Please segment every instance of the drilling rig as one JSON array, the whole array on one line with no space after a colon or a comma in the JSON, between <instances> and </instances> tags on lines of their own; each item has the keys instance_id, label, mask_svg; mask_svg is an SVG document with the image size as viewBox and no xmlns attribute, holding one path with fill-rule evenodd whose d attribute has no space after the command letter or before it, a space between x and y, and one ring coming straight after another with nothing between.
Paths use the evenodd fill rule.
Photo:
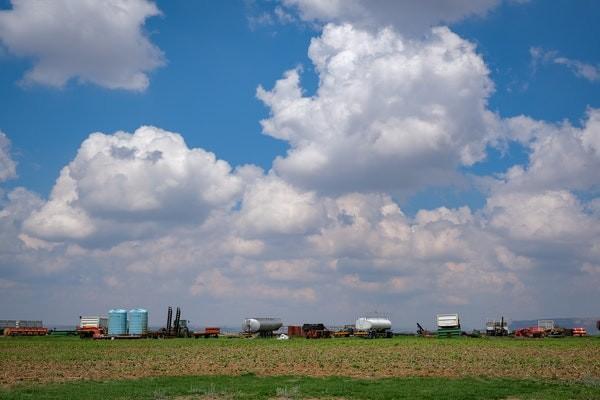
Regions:
<instances>
[{"instance_id":1,"label":"drilling rig","mask_svg":"<svg viewBox=\"0 0 600 400\"><path fill-rule=\"evenodd\" d=\"M169 305L167 315L167 320L166 327L159 330L152 335L157 338L184 338L191 337L191 333L187 325L187 320L182 320L180 307L176 308L175 318L173 322L173 308Z\"/></svg>"}]
</instances>

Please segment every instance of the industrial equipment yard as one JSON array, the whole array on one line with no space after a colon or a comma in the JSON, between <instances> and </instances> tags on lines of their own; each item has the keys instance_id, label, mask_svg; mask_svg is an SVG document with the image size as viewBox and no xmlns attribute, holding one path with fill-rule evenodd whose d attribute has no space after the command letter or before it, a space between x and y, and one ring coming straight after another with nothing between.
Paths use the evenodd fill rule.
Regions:
<instances>
[{"instance_id":1,"label":"industrial equipment yard","mask_svg":"<svg viewBox=\"0 0 600 400\"><path fill-rule=\"evenodd\" d=\"M352 398L441 398L481 398L484 392L487 398L539 399L544 398L600 398L600 339L596 337L551 339L485 338L468 338L440 339L402 336L384 340L368 340L357 338L339 338L323 340L310 340L299 338L283 341L271 339L214 339L81 340L75 337L6 337L0 339L0 398L67 398L72 393L86 391L86 398L102 397L104 392L125 398ZM375 383L378 389L367 394L362 390Z\"/></svg>"}]
</instances>

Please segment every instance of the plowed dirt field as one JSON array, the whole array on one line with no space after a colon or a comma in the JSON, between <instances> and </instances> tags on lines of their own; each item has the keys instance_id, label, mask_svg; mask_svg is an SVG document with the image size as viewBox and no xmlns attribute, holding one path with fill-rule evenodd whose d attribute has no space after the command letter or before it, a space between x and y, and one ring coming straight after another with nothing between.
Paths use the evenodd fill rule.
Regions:
<instances>
[{"instance_id":1,"label":"plowed dirt field","mask_svg":"<svg viewBox=\"0 0 600 400\"><path fill-rule=\"evenodd\" d=\"M421 376L452 377L500 377L524 379L554 379L563 381L600 382L600 338L530 339L445 339L400 338L375 340L353 339L308 340L300 339L285 341L250 339L193 339L100 341L47 337L43 338L0 338L0 386L7 387L21 383L42 383L84 380L126 379L153 376L214 375L241 375L250 373L258 375L339 376L366 378Z\"/></svg>"}]
</instances>

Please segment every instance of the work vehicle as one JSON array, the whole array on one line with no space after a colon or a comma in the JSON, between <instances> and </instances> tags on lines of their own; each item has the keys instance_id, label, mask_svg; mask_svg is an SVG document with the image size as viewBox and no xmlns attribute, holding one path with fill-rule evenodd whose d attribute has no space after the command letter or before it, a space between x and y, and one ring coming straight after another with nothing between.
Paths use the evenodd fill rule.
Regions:
<instances>
[{"instance_id":1,"label":"work vehicle","mask_svg":"<svg viewBox=\"0 0 600 400\"><path fill-rule=\"evenodd\" d=\"M500 321L492 320L488 320L486 324L486 336L509 336L508 322L502 316Z\"/></svg>"},{"instance_id":2,"label":"work vehicle","mask_svg":"<svg viewBox=\"0 0 600 400\"><path fill-rule=\"evenodd\" d=\"M173 321L173 308L169 305L167 315L167 321L166 326L156 331L147 333L149 337L162 339L163 338L188 338L193 336L189 329L187 325L187 320L181 319L181 310L179 306L176 309L175 319Z\"/></svg>"},{"instance_id":3,"label":"work vehicle","mask_svg":"<svg viewBox=\"0 0 600 400\"><path fill-rule=\"evenodd\" d=\"M437 329L437 334L438 338L444 338L457 337L461 335L461 329L459 315L457 314L439 314L436 316L438 331Z\"/></svg>"},{"instance_id":4,"label":"work vehicle","mask_svg":"<svg viewBox=\"0 0 600 400\"><path fill-rule=\"evenodd\" d=\"M108 332L108 318L99 316L80 316L78 326L76 330L78 335L82 338L100 338Z\"/></svg>"},{"instance_id":5,"label":"work vehicle","mask_svg":"<svg viewBox=\"0 0 600 400\"><path fill-rule=\"evenodd\" d=\"M362 317L357 319L355 325L355 330L353 334L354 336L373 339L374 338L390 338L394 336L391 330L391 322L389 319L380 317Z\"/></svg>"},{"instance_id":6,"label":"work vehicle","mask_svg":"<svg viewBox=\"0 0 600 400\"><path fill-rule=\"evenodd\" d=\"M323 323L319 323L313 324L307 323L302 325L302 330L306 339L310 339L331 338L333 333L325 327Z\"/></svg>"}]
</instances>

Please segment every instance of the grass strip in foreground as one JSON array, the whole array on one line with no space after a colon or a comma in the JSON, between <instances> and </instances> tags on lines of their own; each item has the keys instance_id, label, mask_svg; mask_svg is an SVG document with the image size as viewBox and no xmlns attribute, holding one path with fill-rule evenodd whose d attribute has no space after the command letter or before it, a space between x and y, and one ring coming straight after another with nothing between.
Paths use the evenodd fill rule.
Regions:
<instances>
[{"instance_id":1,"label":"grass strip in foreground","mask_svg":"<svg viewBox=\"0 0 600 400\"><path fill-rule=\"evenodd\" d=\"M592 381L585 383L573 383L527 380L464 378L460 379L438 378L407 378L357 379L341 377L314 378L304 377L258 377L251 374L239 376L192 376L147 378L130 380L84 381L43 385L29 385L0 390L0 399L84 399L88 400L113 398L128 399L177 399L181 400L202 399L338 399L468 399L600 399L600 381Z\"/></svg>"}]
</instances>

